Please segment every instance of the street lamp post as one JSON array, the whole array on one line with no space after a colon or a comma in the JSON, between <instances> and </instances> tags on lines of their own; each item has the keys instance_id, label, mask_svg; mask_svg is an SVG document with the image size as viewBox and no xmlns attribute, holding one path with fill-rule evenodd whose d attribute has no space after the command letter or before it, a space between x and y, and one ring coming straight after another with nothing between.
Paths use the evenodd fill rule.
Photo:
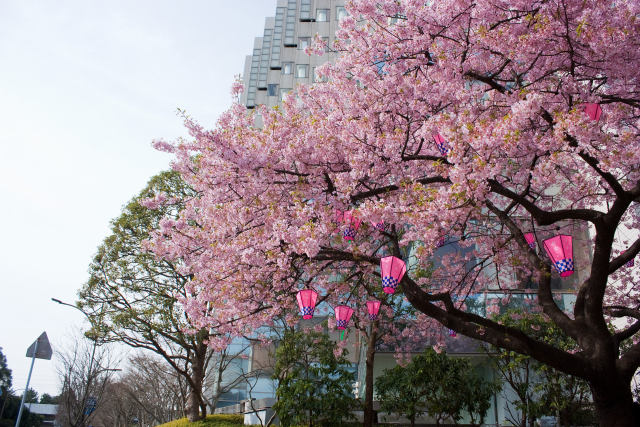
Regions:
<instances>
[{"instance_id":1,"label":"street lamp post","mask_svg":"<svg viewBox=\"0 0 640 427\"><path fill-rule=\"evenodd\" d=\"M90 391L91 383L93 376L106 371L119 371L120 369L103 369L93 372L96 349L98 345L98 337L97 334L92 337L87 336L93 343L87 374L87 378L85 390L82 399L82 409L79 415L81 423L83 426L85 422L85 409ZM51 298L52 301L62 305L71 307L81 312L87 319L90 322L92 329L96 329L96 324L90 315L79 307L75 305L67 303L55 298Z\"/></svg>"}]
</instances>

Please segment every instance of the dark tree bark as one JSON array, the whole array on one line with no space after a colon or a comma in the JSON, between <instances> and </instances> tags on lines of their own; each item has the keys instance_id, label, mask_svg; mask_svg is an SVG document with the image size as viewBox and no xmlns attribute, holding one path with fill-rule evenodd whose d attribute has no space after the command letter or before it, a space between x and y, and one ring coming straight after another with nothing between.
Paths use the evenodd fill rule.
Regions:
<instances>
[{"instance_id":1,"label":"dark tree bark","mask_svg":"<svg viewBox=\"0 0 640 427\"><path fill-rule=\"evenodd\" d=\"M378 320L375 320L372 324L367 343L366 362L365 387L365 394L363 427L372 427L376 422L377 424L376 415L373 406L373 387L374 383L373 378L373 370L375 354L375 346L377 338Z\"/></svg>"},{"instance_id":2,"label":"dark tree bark","mask_svg":"<svg viewBox=\"0 0 640 427\"><path fill-rule=\"evenodd\" d=\"M637 421L633 401L632 394L628 386L628 381L615 378L605 378L604 385L599 381L590 384L594 402L601 427L637 426L640 425Z\"/></svg>"},{"instance_id":3,"label":"dark tree bark","mask_svg":"<svg viewBox=\"0 0 640 427\"><path fill-rule=\"evenodd\" d=\"M205 418L207 412L206 403L203 398L202 392L205 374L207 351L207 346L203 343L199 343L195 348L191 365L191 375L189 379L190 385L186 411L188 420L194 422Z\"/></svg>"}]
</instances>

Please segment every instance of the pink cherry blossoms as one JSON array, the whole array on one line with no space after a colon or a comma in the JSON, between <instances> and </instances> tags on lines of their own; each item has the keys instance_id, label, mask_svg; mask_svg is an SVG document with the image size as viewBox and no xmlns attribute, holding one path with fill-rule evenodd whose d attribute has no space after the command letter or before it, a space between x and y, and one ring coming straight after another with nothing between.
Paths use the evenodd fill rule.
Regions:
<instances>
[{"instance_id":1,"label":"pink cherry blossoms","mask_svg":"<svg viewBox=\"0 0 640 427\"><path fill-rule=\"evenodd\" d=\"M403 257L408 269L398 288L420 315L405 318L411 325L408 334L417 337L434 334L436 321L462 334L531 355L563 371L589 379L592 374L584 355L593 353L596 344L635 337L637 321L612 333L602 328L609 316L640 318L630 303L638 298L637 273L621 268L640 251L640 240L635 239L616 256L610 258L617 226L640 229L640 99L638 92L640 9L638 2L556 1L473 1L363 0L347 2L351 17L343 21L336 47L346 50L338 63L321 68L329 82L301 88L278 109L258 108L253 114L236 104L221 117L215 129L205 130L191 120L185 121L193 140L175 147L175 167L200 195L186 204L181 225L158 233L151 243L161 257L182 257L193 277L194 299L187 308L210 317L201 320L241 334L296 310L296 291L308 285L321 292L319 298L334 305L351 297L355 321L366 322L366 299L381 297L379 262L385 256ZM525 288L535 282L539 308L584 350L571 355L500 324L467 307L465 298L489 290L504 292ZM525 235L533 230L539 243L559 233L574 236L577 271L568 282L578 290L573 312L567 315L552 297L550 261L545 254L530 247ZM335 213L356 210L362 222L351 244L336 232ZM603 111L595 121L585 112L584 104L598 104ZM640 366L640 352L619 355L630 366ZM627 371L608 368L612 378L626 378ZM439 250L438 242L444 234L449 244ZM602 354L598 363L615 356ZM376 231L371 222L385 226ZM262 126L254 125L259 114Z\"/></svg>"}]
</instances>

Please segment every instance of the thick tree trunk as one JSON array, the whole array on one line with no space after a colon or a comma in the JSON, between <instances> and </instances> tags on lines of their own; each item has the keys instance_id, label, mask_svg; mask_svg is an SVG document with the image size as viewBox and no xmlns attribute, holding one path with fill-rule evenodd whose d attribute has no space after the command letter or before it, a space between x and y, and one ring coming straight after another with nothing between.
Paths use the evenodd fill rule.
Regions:
<instances>
[{"instance_id":1,"label":"thick tree trunk","mask_svg":"<svg viewBox=\"0 0 640 427\"><path fill-rule=\"evenodd\" d=\"M199 357L201 352L197 350L194 355L192 363L192 369L191 382L189 385L189 389L186 412L187 412L187 417L190 422L194 422L203 419L206 415L206 405L204 405L204 411L201 413L202 404L202 400L201 396L204 378L204 357ZM202 356L206 353L206 348Z\"/></svg>"},{"instance_id":2,"label":"thick tree trunk","mask_svg":"<svg viewBox=\"0 0 640 427\"><path fill-rule=\"evenodd\" d=\"M200 404L201 416L202 418L206 418L207 412L207 404L201 398Z\"/></svg>"},{"instance_id":3,"label":"thick tree trunk","mask_svg":"<svg viewBox=\"0 0 640 427\"><path fill-rule=\"evenodd\" d=\"M200 414L200 401L199 397L194 389L190 389L187 401L187 408L186 406L187 417L190 422L194 422L199 420L203 418Z\"/></svg>"},{"instance_id":4,"label":"thick tree trunk","mask_svg":"<svg viewBox=\"0 0 640 427\"><path fill-rule=\"evenodd\" d=\"M373 370L375 354L375 345L377 337L377 330L378 322L376 319L372 325L367 344L366 362L365 383L364 418L363 427L372 427L375 421L375 414L373 406Z\"/></svg>"},{"instance_id":5,"label":"thick tree trunk","mask_svg":"<svg viewBox=\"0 0 640 427\"><path fill-rule=\"evenodd\" d=\"M634 405L630 388L628 382L622 381L617 381L608 387L591 384L591 388L594 402L600 427L635 427L640 426L640 420L634 410Z\"/></svg>"}]
</instances>

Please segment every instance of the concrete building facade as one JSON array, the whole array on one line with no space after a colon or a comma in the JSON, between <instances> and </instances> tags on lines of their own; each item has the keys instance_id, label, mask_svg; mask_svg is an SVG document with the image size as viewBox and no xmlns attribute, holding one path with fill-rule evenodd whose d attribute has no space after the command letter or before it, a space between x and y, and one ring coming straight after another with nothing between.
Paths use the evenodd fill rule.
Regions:
<instances>
[{"instance_id":1,"label":"concrete building facade","mask_svg":"<svg viewBox=\"0 0 640 427\"><path fill-rule=\"evenodd\" d=\"M318 81L315 71L316 67L330 61L334 61L337 54L330 49L335 39L335 33L339 28L339 22L346 14L343 0L278 0L274 17L266 18L263 36L255 39L252 54L246 57L243 78L245 89L240 101L248 108L254 108L258 105L274 106L280 103L285 94L296 88L300 84L311 84ZM309 55L304 51L313 41L316 34L327 43L328 49L323 56Z\"/></svg>"}]
</instances>

